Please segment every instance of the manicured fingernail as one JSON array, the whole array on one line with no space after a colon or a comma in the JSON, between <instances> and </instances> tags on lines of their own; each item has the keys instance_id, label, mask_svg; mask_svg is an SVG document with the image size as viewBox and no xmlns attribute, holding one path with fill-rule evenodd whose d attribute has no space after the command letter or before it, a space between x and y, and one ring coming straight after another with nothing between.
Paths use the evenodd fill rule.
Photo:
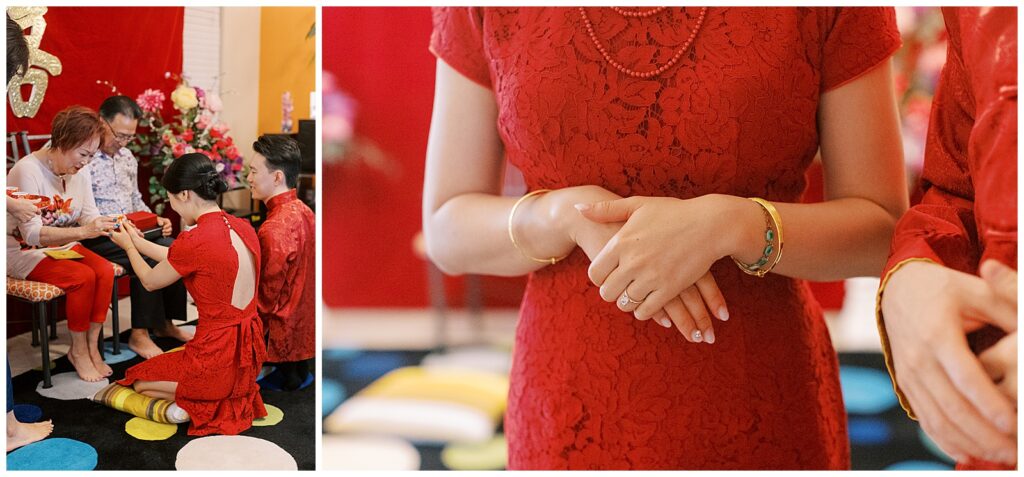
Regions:
<instances>
[{"instance_id":1,"label":"manicured fingernail","mask_svg":"<svg viewBox=\"0 0 1024 477\"><path fill-rule=\"evenodd\" d=\"M704 341L709 344L713 344L715 341L715 336L713 330L714 329L708 329L704 334L705 338Z\"/></svg>"},{"instance_id":2,"label":"manicured fingernail","mask_svg":"<svg viewBox=\"0 0 1024 477\"><path fill-rule=\"evenodd\" d=\"M723 306L718 309L718 316L721 321L728 321L729 319L729 313L725 306Z\"/></svg>"},{"instance_id":3,"label":"manicured fingernail","mask_svg":"<svg viewBox=\"0 0 1024 477\"><path fill-rule=\"evenodd\" d=\"M700 330L694 330L692 333L692 338L693 342L697 343L702 342L702 335Z\"/></svg>"},{"instance_id":4,"label":"manicured fingernail","mask_svg":"<svg viewBox=\"0 0 1024 477\"><path fill-rule=\"evenodd\" d=\"M666 328L671 328L671 324L670 320L666 318L661 318L663 319L659 320L660 325Z\"/></svg>"},{"instance_id":5,"label":"manicured fingernail","mask_svg":"<svg viewBox=\"0 0 1024 477\"><path fill-rule=\"evenodd\" d=\"M577 209L577 210L582 212L588 210L592 208L592 204L582 203L578 203L573 206Z\"/></svg>"}]
</instances>

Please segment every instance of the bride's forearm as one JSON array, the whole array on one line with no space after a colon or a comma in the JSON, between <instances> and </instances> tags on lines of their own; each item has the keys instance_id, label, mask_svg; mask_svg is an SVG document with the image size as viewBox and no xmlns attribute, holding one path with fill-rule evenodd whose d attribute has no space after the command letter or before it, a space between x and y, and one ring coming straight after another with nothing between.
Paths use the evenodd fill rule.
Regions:
<instances>
[{"instance_id":1,"label":"bride's forearm","mask_svg":"<svg viewBox=\"0 0 1024 477\"><path fill-rule=\"evenodd\" d=\"M558 258L569 254L575 245L567 229L564 197L560 190L525 198L516 209L513 224L517 247L512 242L509 236L508 221L510 211L519 198L512 198L480 193L465 193L449 199L433 212L427 211L424 218L424 232L428 254L433 262L446 273L455 274L472 273L505 276L516 276L526 274L543 267L544 263L528 259L523 253L539 259Z\"/></svg>"},{"instance_id":2,"label":"bride's forearm","mask_svg":"<svg viewBox=\"0 0 1024 477\"><path fill-rule=\"evenodd\" d=\"M133 244L141 254L158 262L166 260L168 253L168 247L165 247L145 239L136 237L137 238L133 238Z\"/></svg>"},{"instance_id":3,"label":"bride's forearm","mask_svg":"<svg viewBox=\"0 0 1024 477\"><path fill-rule=\"evenodd\" d=\"M865 198L847 197L812 204L790 203L773 203L781 217L784 236L784 248L781 260L772 271L785 276L817 281L830 281L859 276L878 276L882 270L888 253L895 224L903 210L889 211L881 205ZM765 242L766 223L761 207L752 201L730 195L731 213L726 216L733 217L735 228L731 238L729 255L745 263L754 263L760 258Z\"/></svg>"}]
</instances>

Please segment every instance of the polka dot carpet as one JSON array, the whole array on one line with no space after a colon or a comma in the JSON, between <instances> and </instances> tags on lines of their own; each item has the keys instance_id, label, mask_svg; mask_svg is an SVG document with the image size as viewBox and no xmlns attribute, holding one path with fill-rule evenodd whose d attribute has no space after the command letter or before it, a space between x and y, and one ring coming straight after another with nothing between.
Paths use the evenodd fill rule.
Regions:
<instances>
[{"instance_id":1,"label":"polka dot carpet","mask_svg":"<svg viewBox=\"0 0 1024 477\"><path fill-rule=\"evenodd\" d=\"M15 413L24 421L52 419L55 427L50 438L8 454L7 469L140 470L174 470L179 462L179 451L200 438L187 435L188 424L172 425L154 423L95 403L87 398L106 385L104 381L96 384L84 384L75 374L65 356L55 361L54 388L41 390L41 371L30 371L13 378L16 408ZM271 415L241 434L242 439L232 440L231 452L245 453L253 450L266 460L248 459L270 468L312 470L315 466L315 420L320 411L315 406L315 383L300 391L288 392L265 389L260 392ZM131 356L127 359L112 360L107 354L107 361L115 372L110 381L122 378L126 369L143 360L122 345L122 357ZM181 343L168 338L158 338L154 341L165 351L180 347ZM128 335L127 330L120 338L125 341ZM107 348L112 347L108 337Z\"/></svg>"},{"instance_id":2,"label":"polka dot carpet","mask_svg":"<svg viewBox=\"0 0 1024 477\"><path fill-rule=\"evenodd\" d=\"M918 424L908 418L898 404L880 354L870 353L840 354L842 388L848 413L848 428L854 470L927 470L952 469L953 463L920 430ZM392 369L405 366L465 365L477 369L500 370L507 360L479 349L455 351L447 355L439 356L417 351L368 351L338 349L324 351L324 373L322 418L326 418L343 402ZM506 451L500 426L493 441L469 445L409 443L418 453L419 470L480 470L505 468ZM383 463L375 467L362 457L374 453L396 452L393 440L354 440L370 436L324 435L325 467L350 469L373 468L382 469L394 467ZM339 447L350 438L365 450L354 456ZM341 459L349 455L347 464ZM329 451L328 444L336 447Z\"/></svg>"}]
</instances>

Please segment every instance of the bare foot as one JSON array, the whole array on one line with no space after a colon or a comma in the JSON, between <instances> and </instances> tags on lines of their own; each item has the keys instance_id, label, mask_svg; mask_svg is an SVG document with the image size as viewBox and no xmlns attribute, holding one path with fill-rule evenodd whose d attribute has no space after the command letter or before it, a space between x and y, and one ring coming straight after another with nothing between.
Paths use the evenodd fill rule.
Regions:
<instances>
[{"instance_id":1,"label":"bare foot","mask_svg":"<svg viewBox=\"0 0 1024 477\"><path fill-rule=\"evenodd\" d=\"M104 361L101 355L98 350L94 349L90 351L90 357L92 361L94 366L100 374L104 377L108 377L113 374L113 370Z\"/></svg>"},{"instance_id":2,"label":"bare foot","mask_svg":"<svg viewBox=\"0 0 1024 477\"><path fill-rule=\"evenodd\" d=\"M32 423L18 423L14 425L12 430L9 421L7 443L7 453L13 450L31 443L39 441L50 435L53 429L52 421L48 420L44 422Z\"/></svg>"},{"instance_id":3,"label":"bare foot","mask_svg":"<svg viewBox=\"0 0 1024 477\"><path fill-rule=\"evenodd\" d=\"M150 338L147 330L142 329L138 334L135 330L131 332L128 344L129 348L137 354L145 359L149 359L164 353Z\"/></svg>"},{"instance_id":4,"label":"bare foot","mask_svg":"<svg viewBox=\"0 0 1024 477\"><path fill-rule=\"evenodd\" d=\"M154 329L154 335L161 337L169 337L187 343L194 337L194 332L184 330L174 324L170 321L166 321L167 325L162 329Z\"/></svg>"},{"instance_id":5,"label":"bare foot","mask_svg":"<svg viewBox=\"0 0 1024 477\"><path fill-rule=\"evenodd\" d=\"M88 352L76 352L72 350L67 355L70 362L81 379L88 382L96 382L102 380L104 377L99 370L97 370Z\"/></svg>"}]
</instances>

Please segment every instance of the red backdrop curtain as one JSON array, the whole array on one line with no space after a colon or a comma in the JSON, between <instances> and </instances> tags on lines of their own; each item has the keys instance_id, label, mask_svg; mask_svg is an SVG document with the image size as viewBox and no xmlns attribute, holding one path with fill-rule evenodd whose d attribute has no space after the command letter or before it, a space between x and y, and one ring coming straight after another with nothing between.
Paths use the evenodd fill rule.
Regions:
<instances>
[{"instance_id":1,"label":"red backdrop curtain","mask_svg":"<svg viewBox=\"0 0 1024 477\"><path fill-rule=\"evenodd\" d=\"M111 92L110 87L96 81L108 81L117 86L119 93L134 97L147 88L161 89L167 97L163 110L171 110L170 94L177 81L164 78L165 72L180 73L182 66L182 37L184 18L184 7L153 8L103 7L50 7L44 16L47 24L39 49L56 56L62 63L62 74L49 77L48 88L38 113L33 117L15 118L8 102L6 116L7 132L27 131L31 134L48 134L54 114L69 106L82 105L95 110ZM28 330L28 323L20 319L31 315L27 305L8 299L8 315L18 319L8 319L8 336ZM148 168L140 167L140 184L148 184ZM127 293L128 287L125 281L119 290ZM148 188L143 185L143 194L148 201ZM23 97L28 98L28 86L23 90ZM63 304L59 315L63 318Z\"/></svg>"},{"instance_id":2,"label":"red backdrop curtain","mask_svg":"<svg viewBox=\"0 0 1024 477\"><path fill-rule=\"evenodd\" d=\"M110 88L96 81L109 81L117 86L119 92L133 98L147 88L158 88L165 92L168 100L164 109L170 108L170 92L176 84L174 80L164 78L164 72L180 73L182 65L182 37L184 18L184 7L50 7L44 16L47 25L39 48L61 59L63 69L61 75L49 77L48 89L38 114L31 118L16 118L8 105L7 110L7 132L28 131L32 134L47 134L54 114L67 107L78 104L97 110L102 101L111 94ZM27 85L23 94L28 97Z\"/></svg>"}]
</instances>

